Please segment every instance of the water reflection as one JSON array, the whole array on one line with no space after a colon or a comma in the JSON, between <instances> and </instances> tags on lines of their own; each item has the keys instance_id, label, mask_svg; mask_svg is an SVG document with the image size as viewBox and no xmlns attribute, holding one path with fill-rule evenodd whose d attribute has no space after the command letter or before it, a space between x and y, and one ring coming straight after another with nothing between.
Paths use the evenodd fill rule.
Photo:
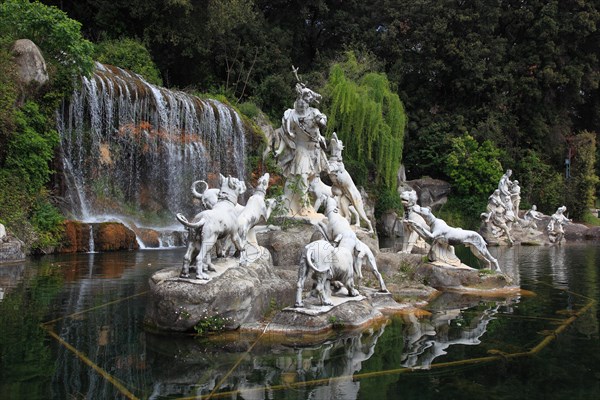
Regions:
<instances>
[{"instance_id":1,"label":"water reflection","mask_svg":"<svg viewBox=\"0 0 600 400\"><path fill-rule=\"evenodd\" d=\"M0 301L2 301L6 295L10 292L12 288L16 287L21 280L23 279L25 271L25 263L14 264L0 265Z\"/></svg>"},{"instance_id":2,"label":"water reflection","mask_svg":"<svg viewBox=\"0 0 600 400\"><path fill-rule=\"evenodd\" d=\"M353 380L353 375L361 370L364 362L370 359L375 352L377 342L385 330L385 324L359 332L346 334L318 345L293 347L264 342L259 342L250 354L245 352L248 344L243 338L234 343L207 343L192 339L180 339L167 343L160 336L148 335L149 357L153 372L153 390L149 398L159 398L179 396L197 396L208 395L217 389L217 393L230 392L237 392L245 399L259 399L272 398L272 391L274 387L294 385L299 394L298 398L322 398L357 399L361 383ZM233 371L229 371L237 362L241 362ZM164 365L169 365L168 369L160 367ZM298 383L309 383L305 387Z\"/></svg>"},{"instance_id":3,"label":"water reflection","mask_svg":"<svg viewBox=\"0 0 600 400\"><path fill-rule=\"evenodd\" d=\"M483 303L481 299L452 293L445 293L437 299L436 304L443 305L443 309L433 309L431 316L418 318L413 313L403 317L406 327L404 331L405 335L405 350L402 356L401 365L407 367L429 369L436 358L447 354L449 346L460 345L475 346L480 344L482 336L486 333L488 324L493 320L501 306L508 306L518 301L517 297L509 299ZM475 305L488 304L481 308L474 309ZM459 303L462 307L456 307ZM465 310L470 310L467 314Z\"/></svg>"},{"instance_id":4,"label":"water reflection","mask_svg":"<svg viewBox=\"0 0 600 400\"><path fill-rule=\"evenodd\" d=\"M435 398L441 389L446 397L463 396L465 388L459 383L476 380L497 397L514 391L513 385L542 392L552 371L561 370L562 381L577 386L582 398L595 398L600 351L598 313L596 304L557 339L554 347L543 351L520 370L520 364L513 363L509 369L493 368L489 376L479 370L452 369L437 385L433 379L424 387L421 380L413 384L394 371L385 377L381 372L412 368L425 369L449 362L485 356L488 350L498 350L508 353L527 351L542 340L544 331L550 330L589 302L600 298L600 247L586 246L494 248L507 273L518 278L523 288L535 291L536 296L519 298L479 298L446 293L428 306L431 315L420 317L408 315L360 332L345 332L315 345L287 345L254 335L218 336L209 340L190 337L158 336L145 332L142 321L146 305L147 279L155 270L180 263L183 251L151 251L51 257L0 267L0 287L5 291L0 306L0 392L3 398L122 398L122 394L110 380L97 371L102 370L140 398L171 398L206 395L214 391L229 398L259 399L274 398L298 399L311 398L397 398L399 393L424 394L421 398ZM80 354L74 352L40 328L40 323L48 321L47 327ZM530 370L533 364L539 370L522 379L520 371ZM94 371L82 356L99 369Z\"/></svg>"}]
</instances>

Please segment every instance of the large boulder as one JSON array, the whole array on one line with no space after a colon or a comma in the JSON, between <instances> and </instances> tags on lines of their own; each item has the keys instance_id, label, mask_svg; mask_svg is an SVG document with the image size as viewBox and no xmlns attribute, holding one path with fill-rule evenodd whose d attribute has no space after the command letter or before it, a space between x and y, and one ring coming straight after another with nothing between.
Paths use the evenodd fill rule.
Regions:
<instances>
[{"instance_id":1,"label":"large boulder","mask_svg":"<svg viewBox=\"0 0 600 400\"><path fill-rule=\"evenodd\" d=\"M0 240L0 263L5 262L21 261L25 259L24 247L24 243L20 240L10 235L6 235L3 239Z\"/></svg>"},{"instance_id":2,"label":"large boulder","mask_svg":"<svg viewBox=\"0 0 600 400\"><path fill-rule=\"evenodd\" d=\"M93 229L94 247L95 252L96 251L139 250L139 246L136 235L133 231L121 223L117 222L103 222L105 223L92 224Z\"/></svg>"},{"instance_id":3,"label":"large boulder","mask_svg":"<svg viewBox=\"0 0 600 400\"><path fill-rule=\"evenodd\" d=\"M450 290L472 292L478 291L485 292L490 290L497 291L501 289L511 291L518 289L518 286L513 286L511 280L505 275L487 270L479 270L463 265L457 267L434 262L420 264L416 271L416 278L427 285L439 290Z\"/></svg>"},{"instance_id":4,"label":"large boulder","mask_svg":"<svg viewBox=\"0 0 600 400\"><path fill-rule=\"evenodd\" d=\"M11 50L16 67L18 81L23 97L36 92L50 80L46 68L46 63L38 47L30 39L18 39L13 45Z\"/></svg>"},{"instance_id":5,"label":"large boulder","mask_svg":"<svg viewBox=\"0 0 600 400\"><path fill-rule=\"evenodd\" d=\"M416 180L407 181L398 187L398 193L406 189L406 185L417 192L419 206L428 207L433 209L437 209L447 202L447 197L451 190L451 186L449 183L442 180L426 177Z\"/></svg>"},{"instance_id":6,"label":"large boulder","mask_svg":"<svg viewBox=\"0 0 600 400\"><path fill-rule=\"evenodd\" d=\"M148 327L162 331L182 332L190 331L199 324L212 322L223 324L223 328L229 330L238 328L243 324L249 324L258 322L277 309L290 305L294 301L295 283L291 274L283 278L272 269L270 255L265 251L264 256L244 267L238 266L238 260L233 258L218 259L214 262L217 273L208 272L211 277L210 281L179 278L180 267L169 268L156 272L150 279L150 296L146 310L145 322Z\"/></svg>"},{"instance_id":7,"label":"large boulder","mask_svg":"<svg viewBox=\"0 0 600 400\"><path fill-rule=\"evenodd\" d=\"M90 252L90 225L79 221L68 220L63 223L64 230L62 243L57 247L56 251L59 253L65 253Z\"/></svg>"}]
</instances>

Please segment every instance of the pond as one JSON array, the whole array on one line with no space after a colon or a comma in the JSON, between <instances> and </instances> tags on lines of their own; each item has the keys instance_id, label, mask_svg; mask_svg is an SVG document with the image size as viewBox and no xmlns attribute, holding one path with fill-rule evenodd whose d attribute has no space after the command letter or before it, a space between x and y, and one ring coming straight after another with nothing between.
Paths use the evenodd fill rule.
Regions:
<instances>
[{"instance_id":1,"label":"pond","mask_svg":"<svg viewBox=\"0 0 600 400\"><path fill-rule=\"evenodd\" d=\"M600 246L595 244L535 247L493 248L494 254L526 291L512 298L478 298L444 293L427 307L427 313L402 315L360 332L342 331L311 346L277 342L267 335L244 335L234 332L201 339L193 336L161 336L144 331L143 324L148 278L153 271L181 263L184 249L52 256L0 266L0 398L5 399L109 399L117 398L166 399L217 398L244 399L426 399L452 398L469 399L585 399L600 398L600 348L597 301L600 297Z\"/></svg>"}]
</instances>

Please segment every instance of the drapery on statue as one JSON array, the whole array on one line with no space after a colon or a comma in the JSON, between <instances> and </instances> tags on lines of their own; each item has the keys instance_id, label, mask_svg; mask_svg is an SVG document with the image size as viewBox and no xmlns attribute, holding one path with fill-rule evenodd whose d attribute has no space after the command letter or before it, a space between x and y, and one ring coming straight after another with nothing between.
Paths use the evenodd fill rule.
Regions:
<instances>
[{"instance_id":1,"label":"drapery on statue","mask_svg":"<svg viewBox=\"0 0 600 400\"><path fill-rule=\"evenodd\" d=\"M556 212L552 215L549 223L547 227L548 234L550 243L556 243L560 244L564 236L564 232L563 225L572 221L572 220L563 215L567 208L563 205L564 206L559 207Z\"/></svg>"},{"instance_id":2,"label":"drapery on statue","mask_svg":"<svg viewBox=\"0 0 600 400\"><path fill-rule=\"evenodd\" d=\"M280 146L274 156L279 157L279 164L282 168L286 181L284 192L290 215L308 215L313 211L308 198L309 183L323 171L328 172L327 156L324 151L326 147L325 139L321 134L321 129L325 128L328 118L316 108L309 106L314 102L318 103L322 96L306 87L304 83L298 81L295 88L297 96L294 104L294 108L286 110L282 119L281 140L285 145ZM296 75L297 69L293 69Z\"/></svg>"}]
</instances>

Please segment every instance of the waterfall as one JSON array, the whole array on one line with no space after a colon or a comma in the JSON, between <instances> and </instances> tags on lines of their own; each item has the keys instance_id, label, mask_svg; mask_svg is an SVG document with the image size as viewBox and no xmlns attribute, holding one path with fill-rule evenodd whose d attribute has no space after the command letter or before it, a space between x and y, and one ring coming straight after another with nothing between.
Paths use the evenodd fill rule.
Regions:
<instances>
[{"instance_id":1,"label":"waterfall","mask_svg":"<svg viewBox=\"0 0 600 400\"><path fill-rule=\"evenodd\" d=\"M89 226L89 241L88 248L89 246L88 252L91 253L95 253L95 245L93 231L93 226L91 223Z\"/></svg>"},{"instance_id":2,"label":"waterfall","mask_svg":"<svg viewBox=\"0 0 600 400\"><path fill-rule=\"evenodd\" d=\"M93 77L82 79L82 84L57 112L57 127L60 133L63 168L63 191L73 217L88 222L110 219L116 216L123 221L131 220L139 226L162 226L175 223L173 216L179 211L189 215L195 213L190 192L191 183L201 178L215 184L219 173L245 179L245 132L241 117L230 107L215 100L207 100L179 91L170 90L150 84L139 76L123 69L97 63Z\"/></svg>"}]
</instances>

